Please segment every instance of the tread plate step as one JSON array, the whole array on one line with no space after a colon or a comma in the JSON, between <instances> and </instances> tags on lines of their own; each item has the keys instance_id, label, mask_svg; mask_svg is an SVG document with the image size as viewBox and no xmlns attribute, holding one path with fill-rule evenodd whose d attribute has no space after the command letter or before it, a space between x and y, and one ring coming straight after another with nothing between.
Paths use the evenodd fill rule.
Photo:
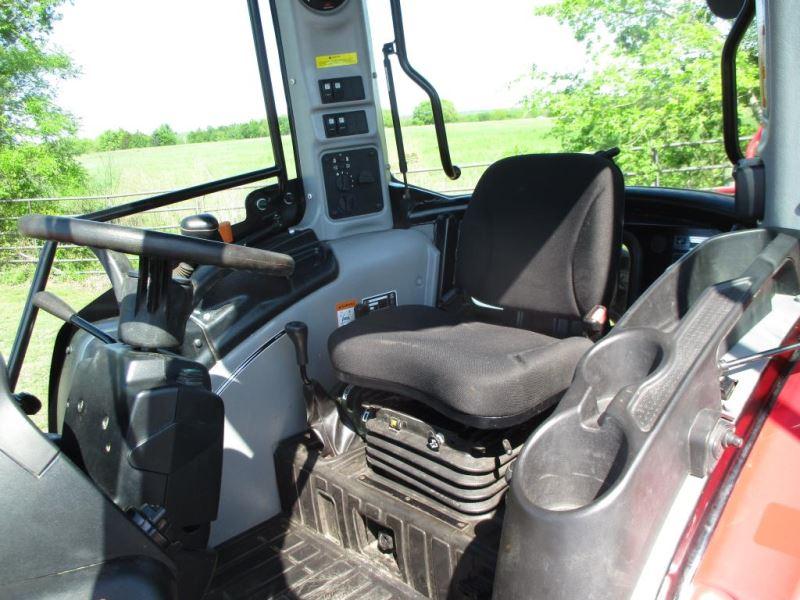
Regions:
<instances>
[{"instance_id":1,"label":"tread plate step","mask_svg":"<svg viewBox=\"0 0 800 600\"><path fill-rule=\"evenodd\" d=\"M205 600L275 599L342 600L367 598L378 600L406 599L412 600L424 597L389 574L375 568L374 564L359 556L340 547L302 525L291 523L283 516L279 516L219 546L218 568Z\"/></svg>"}]
</instances>

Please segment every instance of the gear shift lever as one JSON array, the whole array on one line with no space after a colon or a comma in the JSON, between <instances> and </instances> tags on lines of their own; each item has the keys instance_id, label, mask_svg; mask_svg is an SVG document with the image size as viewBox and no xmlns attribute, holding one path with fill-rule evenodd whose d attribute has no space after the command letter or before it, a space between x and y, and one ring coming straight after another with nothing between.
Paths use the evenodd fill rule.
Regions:
<instances>
[{"instance_id":1,"label":"gear shift lever","mask_svg":"<svg viewBox=\"0 0 800 600\"><path fill-rule=\"evenodd\" d=\"M307 374L308 354L308 327L306 323L297 321L293 321L285 324L285 331L293 344L295 349L297 363L300 370L301 376L303 383L307 385L311 383Z\"/></svg>"},{"instance_id":2,"label":"gear shift lever","mask_svg":"<svg viewBox=\"0 0 800 600\"><path fill-rule=\"evenodd\" d=\"M309 427L322 443L324 456L337 456L346 451L354 441L356 434L348 416L320 384L309 377L307 372L308 358L308 327L305 322L294 321L286 324L284 330L295 347L296 359L303 384L303 393L306 405L307 420Z\"/></svg>"}]
</instances>

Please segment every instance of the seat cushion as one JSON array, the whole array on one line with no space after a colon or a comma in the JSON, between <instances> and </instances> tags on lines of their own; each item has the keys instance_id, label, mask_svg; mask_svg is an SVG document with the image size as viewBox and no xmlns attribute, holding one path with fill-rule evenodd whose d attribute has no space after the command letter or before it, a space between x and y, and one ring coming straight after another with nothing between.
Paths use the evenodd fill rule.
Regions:
<instances>
[{"instance_id":1,"label":"seat cushion","mask_svg":"<svg viewBox=\"0 0 800 600\"><path fill-rule=\"evenodd\" d=\"M591 345L589 340L579 337L559 339L526 330L473 321L462 321L453 315L432 307L411 305L376 311L335 331L329 339L329 351L334 368L343 381L372 388L395 392L425 403L438 412L467 425L484 428L506 427L523 422L552 405L571 382L577 362Z\"/></svg>"}]
</instances>

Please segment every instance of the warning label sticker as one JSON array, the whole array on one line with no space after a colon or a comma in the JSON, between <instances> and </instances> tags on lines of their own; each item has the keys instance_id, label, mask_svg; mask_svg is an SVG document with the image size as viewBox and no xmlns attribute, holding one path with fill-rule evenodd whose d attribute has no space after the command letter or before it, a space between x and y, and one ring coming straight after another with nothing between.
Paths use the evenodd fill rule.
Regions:
<instances>
[{"instance_id":1,"label":"warning label sticker","mask_svg":"<svg viewBox=\"0 0 800 600\"><path fill-rule=\"evenodd\" d=\"M319 69L343 66L354 65L358 64L358 55L355 51L350 53L346 53L316 56L316 67Z\"/></svg>"},{"instance_id":2,"label":"warning label sticker","mask_svg":"<svg viewBox=\"0 0 800 600\"><path fill-rule=\"evenodd\" d=\"M355 309L358 304L356 300L350 300L336 304L337 326L341 327L355 320Z\"/></svg>"}]
</instances>

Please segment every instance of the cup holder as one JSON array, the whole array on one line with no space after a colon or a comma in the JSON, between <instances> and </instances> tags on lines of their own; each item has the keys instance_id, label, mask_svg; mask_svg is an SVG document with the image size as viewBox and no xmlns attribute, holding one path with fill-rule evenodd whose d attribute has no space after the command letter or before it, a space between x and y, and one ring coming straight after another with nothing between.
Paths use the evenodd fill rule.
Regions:
<instances>
[{"instance_id":1,"label":"cup holder","mask_svg":"<svg viewBox=\"0 0 800 600\"><path fill-rule=\"evenodd\" d=\"M520 476L525 478L523 484L529 501L540 508L557 512L577 509L589 505L612 487L623 473L628 460L628 445L623 430L612 420L606 421L601 428L591 429L578 425L572 418L549 427L530 449L524 469Z\"/></svg>"},{"instance_id":2,"label":"cup holder","mask_svg":"<svg viewBox=\"0 0 800 600\"><path fill-rule=\"evenodd\" d=\"M657 330L641 328L624 330L603 340L591 350L582 366L582 374L585 381L591 386L594 398L601 411L624 388L640 384L650 377L665 361L665 345L661 335Z\"/></svg>"}]
</instances>

